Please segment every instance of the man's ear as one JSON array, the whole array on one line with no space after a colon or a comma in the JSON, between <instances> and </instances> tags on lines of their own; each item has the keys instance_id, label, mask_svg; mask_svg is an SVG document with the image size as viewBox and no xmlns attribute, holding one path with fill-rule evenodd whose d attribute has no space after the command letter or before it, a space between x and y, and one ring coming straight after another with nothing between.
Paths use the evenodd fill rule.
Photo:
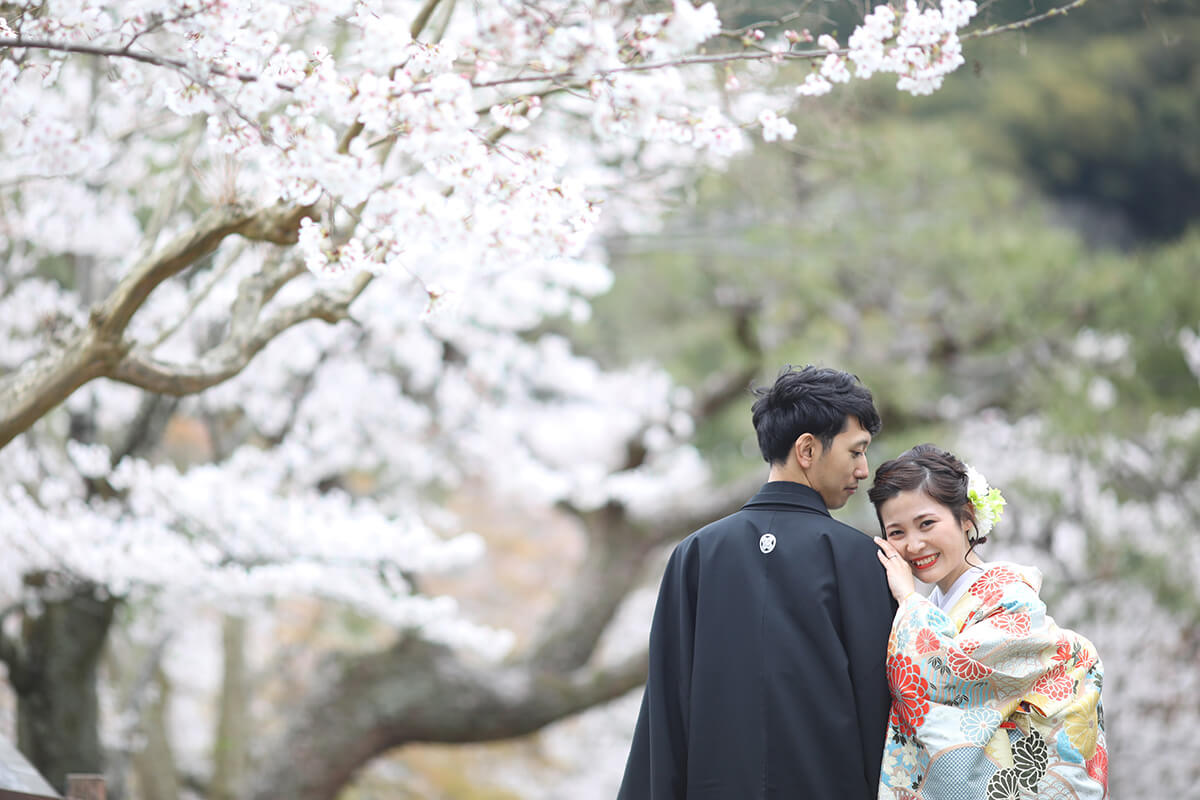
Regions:
<instances>
[{"instance_id":1,"label":"man's ear","mask_svg":"<svg viewBox=\"0 0 1200 800\"><path fill-rule=\"evenodd\" d=\"M810 433L805 432L794 443L793 450L800 468L806 469L810 468L813 463L821 453L821 444L819 440Z\"/></svg>"}]
</instances>

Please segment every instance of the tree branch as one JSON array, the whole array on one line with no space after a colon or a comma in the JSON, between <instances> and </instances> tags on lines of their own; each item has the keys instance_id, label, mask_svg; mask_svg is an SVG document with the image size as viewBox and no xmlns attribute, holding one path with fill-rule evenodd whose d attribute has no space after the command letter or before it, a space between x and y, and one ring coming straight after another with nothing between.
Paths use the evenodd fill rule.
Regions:
<instances>
[{"instance_id":1,"label":"tree branch","mask_svg":"<svg viewBox=\"0 0 1200 800\"><path fill-rule=\"evenodd\" d=\"M0 380L0 449L67 398L82 385L109 372L124 354L121 344L98 339L93 326L78 333L66 343L44 352L32 361Z\"/></svg>"},{"instance_id":2,"label":"tree branch","mask_svg":"<svg viewBox=\"0 0 1200 800\"><path fill-rule=\"evenodd\" d=\"M411 24L410 29L410 34L413 40L417 40L420 35L426 28L431 17L441 0L426 0Z\"/></svg>"},{"instance_id":3,"label":"tree branch","mask_svg":"<svg viewBox=\"0 0 1200 800\"><path fill-rule=\"evenodd\" d=\"M100 305L93 307L87 324L64 342L43 352L31 362L0 380L0 449L87 382L99 377L110 376L127 357L131 344L124 340L125 328L156 287L212 252L229 236L236 233L248 239L291 245L297 240L299 220L310 212L308 208L290 208L279 206L254 212L230 205L214 209L200 218L190 231L178 237L159 252L138 262ZM311 315L319 315L320 309L313 309ZM273 327L281 331L280 322Z\"/></svg>"},{"instance_id":4,"label":"tree branch","mask_svg":"<svg viewBox=\"0 0 1200 800\"><path fill-rule=\"evenodd\" d=\"M646 680L646 655L644 651L612 665L566 673L533 669L526 665L499 666L475 663L444 647L410 637L397 646L381 652L362 655L338 655L328 661L318 676L318 687L295 713L286 731L257 770L251 800L332 800L360 767L382 752L405 744L423 742L455 743L497 740L525 735L563 718L624 694Z\"/></svg>"},{"instance_id":5,"label":"tree branch","mask_svg":"<svg viewBox=\"0 0 1200 800\"><path fill-rule=\"evenodd\" d=\"M1025 29L1047 19L1064 15L1084 5L1088 0L1075 0L1065 6L1055 8L1041 14L1034 15L1012 23L996 26L992 26L982 30L972 31L960 36L962 40L988 37L1002 33Z\"/></svg>"},{"instance_id":6,"label":"tree branch","mask_svg":"<svg viewBox=\"0 0 1200 800\"><path fill-rule=\"evenodd\" d=\"M757 476L704 494L704 499L689 507L692 513L682 518L658 519L647 525L645 520L634 520L624 506L614 501L595 511L584 511L565 503L564 508L578 518L586 530L587 550L583 563L537 635L527 657L530 662L545 668L574 669L586 663L625 597L639 579L644 558L653 548L681 539L693 531L738 509L762 482ZM746 367L711 380L696 405L695 418L699 423L709 419L746 394L746 388L762 366L762 349L752 326L761 304L740 300L723 304L729 312L736 337L752 361ZM639 430L627 440L625 470L635 469L644 463L648 453L642 442L644 431Z\"/></svg>"},{"instance_id":7,"label":"tree branch","mask_svg":"<svg viewBox=\"0 0 1200 800\"><path fill-rule=\"evenodd\" d=\"M231 234L238 233L247 239L289 244L296 242L297 226L308 210L280 207L253 212L237 205L225 205L213 209L201 217L191 231L177 238L161 251L134 266L102 305L92 311L92 320L101 338L115 340L122 336L129 321L153 290L163 282L212 252Z\"/></svg>"},{"instance_id":8,"label":"tree branch","mask_svg":"<svg viewBox=\"0 0 1200 800\"><path fill-rule=\"evenodd\" d=\"M0 37L0 49L33 49L105 57L122 58L178 71L195 80L200 80L191 74L189 64L185 61L155 54L148 51L137 51L130 49L132 41L124 48L105 47L37 39L27 39L18 35L17 37ZM206 69L212 74L246 83L252 83L262 80L260 76L248 73L240 73L215 64L206 64ZM275 82L275 86L285 91L293 91L296 87L290 84Z\"/></svg>"},{"instance_id":9,"label":"tree branch","mask_svg":"<svg viewBox=\"0 0 1200 800\"><path fill-rule=\"evenodd\" d=\"M132 351L119 362L109 375L113 379L157 393L179 396L196 393L216 385L240 373L267 344L288 329L304 321L319 319L332 324L349 318L348 307L373 279L373 275L364 272L359 274L348 288L338 293L318 294L285 309L251 327L235 319L234 334L197 363L190 365L169 364L155 359L150 352Z\"/></svg>"},{"instance_id":10,"label":"tree branch","mask_svg":"<svg viewBox=\"0 0 1200 800\"><path fill-rule=\"evenodd\" d=\"M616 502L612 502L592 512L575 512L586 529L587 550L568 587L557 599L554 609L541 624L533 642L522 659L538 668L559 671L577 669L589 661L602 635L625 598L639 581L646 556L655 546L653 539L631 521L625 508Z\"/></svg>"},{"instance_id":11,"label":"tree branch","mask_svg":"<svg viewBox=\"0 0 1200 800\"><path fill-rule=\"evenodd\" d=\"M736 400L746 398L751 381L758 375L761 365L756 363L736 371L715 376L706 382L703 391L695 405L694 419L699 423L709 420L727 408Z\"/></svg>"},{"instance_id":12,"label":"tree branch","mask_svg":"<svg viewBox=\"0 0 1200 800\"><path fill-rule=\"evenodd\" d=\"M581 84L619 74L706 64L723 64L754 61L818 60L832 53L847 55L848 47L835 50L822 49L723 53L698 55L658 62L634 64L586 73L570 70L539 75L525 75L471 83L475 89L529 83ZM0 48L39 49L104 57L126 58L156 66L177 70L199 82L199 77L191 75L189 64L184 61L144 51L21 38L23 37L0 37ZM1046 19L1064 15L1084 5L1088 0L1075 0L1067 5L1011 23L960 34L961 40L980 38L1027 28ZM427 0L410 27L414 37L425 29L432 14L442 0ZM216 64L207 64L206 69L212 74L246 83L262 80L259 75L237 72ZM420 94L432 91L432 87L424 85L405 90L404 94ZM274 81L276 87L285 91L294 91L297 86Z\"/></svg>"}]
</instances>

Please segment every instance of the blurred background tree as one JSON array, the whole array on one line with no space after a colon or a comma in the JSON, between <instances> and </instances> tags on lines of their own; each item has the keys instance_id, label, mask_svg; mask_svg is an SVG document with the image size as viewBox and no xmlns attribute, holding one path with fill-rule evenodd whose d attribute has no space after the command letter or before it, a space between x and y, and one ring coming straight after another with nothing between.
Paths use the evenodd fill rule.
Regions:
<instances>
[{"instance_id":1,"label":"blurred background tree","mask_svg":"<svg viewBox=\"0 0 1200 800\"><path fill-rule=\"evenodd\" d=\"M885 78L803 104L792 143L763 145L720 172L699 172L670 198L678 210L655 232L614 231L602 242L616 279L583 326L556 319L514 336L530 346L546 333L568 338L580 353L636 377L597 396L609 414L661 364L692 396L693 437L714 477L652 520L638 519L626 505L520 504L471 482L429 480L421 504L456 512L449 529L475 529L489 541L487 564L419 578L420 593L459 597L467 618L514 631L522 659L556 666L555 676L599 672L642 647L664 549L700 522L736 507L765 475L749 423L749 384L770 381L781 364L817 362L852 370L876 392L886 425L871 453L873 464L919 441L934 440L956 449L1007 491L1011 506L986 555L1035 563L1047 573L1047 597L1058 620L1094 638L1105 660L1114 796L1199 797L1200 771L1187 745L1200 719L1200 603L1197 599L1200 447L1200 271L1197 26L1187 2L1090 1L1081 11L1015 35L967 43L969 64L931 98L904 99ZM390 626L332 603L278 607L260 619L187 619L189 632L172 630L188 615L124 606L105 665L106 742L119 742L114 770L131 772L128 796L235 797L264 762L285 773L294 755L266 744L322 680L373 709L356 668L392 664L380 684L395 697L426 676L447 677L412 703L434 721L447 708L467 720L465 739L496 723L512 688L535 673L484 667L418 647L390 662L375 657L396 643ZM408 745L370 763L342 798L611 799L622 768L638 697L633 693L506 745ZM337 408L363 426L361 448L384 440L395 472L453 473L432 445L466 419L484 432L507 403L502 375L474 396L449 379L501 360L486 345L473 352L448 336L434 357L443 392L459 387L470 412L399 428L384 414L411 398L434 406L434 389L404 375L397 396L340 398ZM287 398L296 419L316 378L336 389L347 376L321 372L322 363L365 346L314 338L291 340L295 351L319 356L274 387L257 377L255 394ZM745 3L727 9L741 26L792 14L788 27L849 30L866 4ZM151 397L133 422L151 431L144 448L186 449L186 424L173 402ZM561 390L530 370L534 433L583 440L591 430L550 420ZM647 454L639 427L614 445L623 455L616 470L635 483ZM1049 3L1007 0L986 5L983 18L997 24L1049 9ZM308 728L338 740L354 736L318 703L304 706ZM348 467L320 477L316 490L370 488L372 476ZM218 446L229 419L245 427L244 409L224 408L204 425ZM386 366L399 335L385 326L368 336ZM870 532L874 516L861 497L840 516ZM215 742L197 734L201 712L217 718ZM517 436L501 457L486 453L504 471L523 444ZM454 680L466 674L466 689L496 689L480 701ZM780 86L799 83L803 69L779 76ZM75 407L71 424L89 422L88 409ZM601 638L599 628L619 604L616 621ZM505 718L507 731L537 727ZM564 682L537 689L556 697Z\"/></svg>"},{"instance_id":2,"label":"blurred background tree","mask_svg":"<svg viewBox=\"0 0 1200 800\"><path fill-rule=\"evenodd\" d=\"M607 243L617 279L575 341L604 363L658 360L682 383L698 389L743 369L765 384L782 364L822 363L852 370L875 391L886 425L871 453L875 464L922 440L954 447L1007 490L1011 509L987 556L1036 563L1045 571L1051 612L1097 641L1106 663L1113 797L1130 796L1200 797L1200 771L1184 745L1200 718L1195 665L1200 654L1200 556L1193 533L1200 519L1200 364L1194 337L1200 325L1200 31L1187 3L1099 3L1015 37L979 41L967 48L970 65L931 98L900 97L879 82L821 99L791 119L801 131L789 146L764 146L723 173L698 176L683 208L656 234L612 237ZM763 472L749 421L749 394L700 426L695 440L726 481ZM1030 11L1031 3L991 3L984 12L998 23ZM857 498L842 514L869 532L876 524L867 502ZM754 7L743 20L788 12L784 6Z\"/></svg>"}]
</instances>

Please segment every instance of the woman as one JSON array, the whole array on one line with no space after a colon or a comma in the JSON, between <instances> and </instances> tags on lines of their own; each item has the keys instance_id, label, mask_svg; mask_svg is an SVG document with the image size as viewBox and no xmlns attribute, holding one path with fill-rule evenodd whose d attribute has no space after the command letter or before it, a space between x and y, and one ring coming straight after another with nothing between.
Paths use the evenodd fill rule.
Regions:
<instances>
[{"instance_id":1,"label":"woman","mask_svg":"<svg viewBox=\"0 0 1200 800\"><path fill-rule=\"evenodd\" d=\"M1003 497L953 455L931 445L920 445L879 467L870 494L885 538L876 538L891 590L899 604L888 646L888 673L893 703L881 777L879 800L1016 800L1020 798L1107 798L1107 760L1101 703L1102 667L1090 641L1055 624L1038 595L1042 577L1037 569L1008 563L984 563L975 551L1003 511ZM936 584L928 599L915 592L914 573L922 582Z\"/></svg>"}]
</instances>

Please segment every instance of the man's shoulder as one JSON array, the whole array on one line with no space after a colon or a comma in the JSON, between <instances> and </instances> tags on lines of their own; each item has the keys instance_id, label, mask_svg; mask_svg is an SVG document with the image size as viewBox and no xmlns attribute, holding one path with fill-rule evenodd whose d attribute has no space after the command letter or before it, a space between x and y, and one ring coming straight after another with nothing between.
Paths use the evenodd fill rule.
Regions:
<instances>
[{"instance_id":1,"label":"man's shoulder","mask_svg":"<svg viewBox=\"0 0 1200 800\"><path fill-rule=\"evenodd\" d=\"M852 547L865 541L870 547L874 547L871 537L859 529L825 514L813 512L802 508L765 510L745 507L726 516L716 520L695 531L682 542L701 541L707 539L718 538L749 527L761 527L764 523L762 517L769 516L769 526L810 532L817 535L827 535L833 540L839 542L846 541Z\"/></svg>"},{"instance_id":2,"label":"man's shoulder","mask_svg":"<svg viewBox=\"0 0 1200 800\"><path fill-rule=\"evenodd\" d=\"M871 536L858 528L828 517L819 532L827 535L833 546L843 551L860 551L872 553L878 549Z\"/></svg>"},{"instance_id":3,"label":"man's shoulder","mask_svg":"<svg viewBox=\"0 0 1200 800\"><path fill-rule=\"evenodd\" d=\"M708 549L721 540L731 536L736 536L737 532L742 531L753 524L751 517L743 509L713 521L694 531L676 544L673 551L678 558L700 549Z\"/></svg>"}]
</instances>

